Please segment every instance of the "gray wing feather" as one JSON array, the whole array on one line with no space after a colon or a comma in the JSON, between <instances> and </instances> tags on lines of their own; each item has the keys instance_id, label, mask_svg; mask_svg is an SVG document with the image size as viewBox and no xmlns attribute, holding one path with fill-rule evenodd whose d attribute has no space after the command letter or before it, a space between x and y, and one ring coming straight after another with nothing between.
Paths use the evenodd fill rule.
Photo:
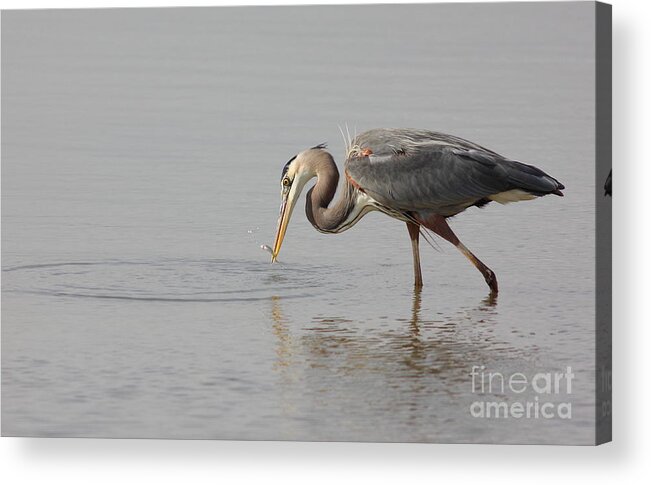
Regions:
<instances>
[{"instance_id":1,"label":"gray wing feather","mask_svg":"<svg viewBox=\"0 0 651 485\"><path fill-rule=\"evenodd\" d=\"M489 196L514 189L519 189L538 195L557 193L564 187L556 180L535 167L507 159L496 153L466 140L448 135L421 130L372 130L357 137L353 143L362 150L368 149L373 153L368 156L351 156L346 163L346 171L360 187L379 202L389 208L404 211L432 210L443 215L453 215Z\"/></svg>"},{"instance_id":2,"label":"gray wing feather","mask_svg":"<svg viewBox=\"0 0 651 485\"><path fill-rule=\"evenodd\" d=\"M457 149L452 152L459 157L466 157L488 166L492 166L512 184L512 189L517 188L531 193L535 195L544 195L565 188L558 181L536 167L517 161L506 159L500 156L496 160L494 156L476 150L463 150Z\"/></svg>"}]
</instances>

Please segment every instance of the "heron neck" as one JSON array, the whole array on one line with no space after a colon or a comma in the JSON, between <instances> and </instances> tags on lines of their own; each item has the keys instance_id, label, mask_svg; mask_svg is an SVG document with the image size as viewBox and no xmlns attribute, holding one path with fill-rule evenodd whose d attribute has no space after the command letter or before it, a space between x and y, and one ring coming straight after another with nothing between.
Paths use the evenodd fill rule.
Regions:
<instances>
[{"instance_id":1,"label":"heron neck","mask_svg":"<svg viewBox=\"0 0 651 485\"><path fill-rule=\"evenodd\" d=\"M355 189L346 179L342 185L341 194L336 202L331 205L335 195L339 181L339 172L334 161L330 158L330 163L326 163L319 166L316 171L317 183L307 194L306 201L306 214L308 219L315 228L321 232L332 233L342 232L349 227L344 225L354 206L354 195Z\"/></svg>"}]
</instances>

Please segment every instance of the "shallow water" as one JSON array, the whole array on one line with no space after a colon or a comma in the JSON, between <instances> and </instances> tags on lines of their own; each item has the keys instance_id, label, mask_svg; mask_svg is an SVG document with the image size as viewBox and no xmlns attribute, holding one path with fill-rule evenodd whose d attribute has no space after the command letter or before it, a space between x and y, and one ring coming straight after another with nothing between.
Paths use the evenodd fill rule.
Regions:
<instances>
[{"instance_id":1,"label":"shallow water","mask_svg":"<svg viewBox=\"0 0 651 485\"><path fill-rule=\"evenodd\" d=\"M594 171L592 34L586 19L590 4L491 6L419 6L383 7L2 12L2 433L8 435L336 440L585 443L594 439L594 334ZM499 276L500 296L490 300L482 276L444 240L435 249L422 244L425 288L413 290L410 243L403 223L372 213L349 232L330 237L315 232L297 207L277 265L260 246L272 243L279 200L279 174L286 160L303 148L328 140L337 159L344 149L337 127L347 122L353 131L382 126L426 127L457 134L544 169L567 185L566 196L466 211L451 222L458 235ZM472 366L506 373L575 371L571 419L481 419L470 416ZM511 401L535 396L496 393L490 399Z\"/></svg>"}]
</instances>

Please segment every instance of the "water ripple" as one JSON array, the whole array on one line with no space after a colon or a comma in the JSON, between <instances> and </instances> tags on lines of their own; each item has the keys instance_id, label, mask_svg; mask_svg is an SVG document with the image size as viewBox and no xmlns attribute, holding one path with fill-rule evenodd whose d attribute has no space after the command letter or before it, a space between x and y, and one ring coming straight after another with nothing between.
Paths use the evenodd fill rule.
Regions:
<instances>
[{"instance_id":1,"label":"water ripple","mask_svg":"<svg viewBox=\"0 0 651 485\"><path fill-rule=\"evenodd\" d=\"M304 298L321 294L328 288L324 284L324 276L335 271L331 268L308 265L294 265L290 267L279 264L271 265L267 262L221 259L126 260L52 262L18 265L3 268L3 291L14 293L33 294L57 297L107 299L152 302L230 302L266 300L279 295L285 298ZM78 271L81 266L85 271Z\"/></svg>"}]
</instances>

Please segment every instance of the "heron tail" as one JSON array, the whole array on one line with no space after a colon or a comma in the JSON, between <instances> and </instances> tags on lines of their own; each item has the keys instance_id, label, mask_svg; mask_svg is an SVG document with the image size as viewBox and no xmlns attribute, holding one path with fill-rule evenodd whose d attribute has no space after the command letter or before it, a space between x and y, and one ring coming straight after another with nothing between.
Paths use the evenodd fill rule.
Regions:
<instances>
[{"instance_id":1,"label":"heron tail","mask_svg":"<svg viewBox=\"0 0 651 485\"><path fill-rule=\"evenodd\" d=\"M561 182L547 174L538 168L521 162L508 160L505 167L507 173L508 179L516 188L526 192L534 196L542 196L552 194L560 196L564 195L561 191L566 188Z\"/></svg>"}]
</instances>

